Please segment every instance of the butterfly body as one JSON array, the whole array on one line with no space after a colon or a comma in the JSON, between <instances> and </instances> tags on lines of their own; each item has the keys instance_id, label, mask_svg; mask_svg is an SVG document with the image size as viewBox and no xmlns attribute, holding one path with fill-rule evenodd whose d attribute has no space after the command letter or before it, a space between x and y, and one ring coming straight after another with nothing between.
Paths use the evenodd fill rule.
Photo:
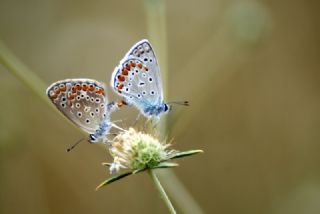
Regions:
<instances>
[{"instance_id":1,"label":"butterfly body","mask_svg":"<svg viewBox=\"0 0 320 214\"><path fill-rule=\"evenodd\" d=\"M160 71L155 54L148 40L141 40L132 47L120 62L120 63L115 69L112 75L111 82L111 86L118 94L124 98L126 103L133 105L139 109L143 115L150 119L153 118L159 118L163 113L167 113L170 109L170 107L163 99L163 94Z\"/></svg>"},{"instance_id":2,"label":"butterfly body","mask_svg":"<svg viewBox=\"0 0 320 214\"><path fill-rule=\"evenodd\" d=\"M69 120L89 134L89 142L94 143L100 140L105 140L105 136L113 125L109 120L109 115L112 110L114 110L114 103L108 104L108 100L105 96L105 88L103 84L91 79L67 79L65 80L58 81L49 86L46 92L49 98L52 102Z\"/></svg>"}]
</instances>

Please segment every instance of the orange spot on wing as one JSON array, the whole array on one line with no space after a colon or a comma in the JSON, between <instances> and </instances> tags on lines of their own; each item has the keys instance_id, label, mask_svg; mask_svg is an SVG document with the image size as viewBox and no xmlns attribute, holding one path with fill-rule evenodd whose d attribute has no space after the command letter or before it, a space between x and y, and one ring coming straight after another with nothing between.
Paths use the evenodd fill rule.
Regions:
<instances>
[{"instance_id":1,"label":"orange spot on wing","mask_svg":"<svg viewBox=\"0 0 320 214\"><path fill-rule=\"evenodd\" d=\"M90 85L89 88L90 91L92 91L96 88L92 85Z\"/></svg>"},{"instance_id":2,"label":"orange spot on wing","mask_svg":"<svg viewBox=\"0 0 320 214\"><path fill-rule=\"evenodd\" d=\"M121 84L116 87L120 90L123 90L121 89L125 86L122 84Z\"/></svg>"},{"instance_id":3,"label":"orange spot on wing","mask_svg":"<svg viewBox=\"0 0 320 214\"><path fill-rule=\"evenodd\" d=\"M99 89L94 93L99 94L105 95L104 94L104 90L103 89Z\"/></svg>"},{"instance_id":4,"label":"orange spot on wing","mask_svg":"<svg viewBox=\"0 0 320 214\"><path fill-rule=\"evenodd\" d=\"M87 85L83 85L82 88L83 91L87 91L88 87Z\"/></svg>"},{"instance_id":5,"label":"orange spot on wing","mask_svg":"<svg viewBox=\"0 0 320 214\"><path fill-rule=\"evenodd\" d=\"M130 70L131 69L130 64L127 64L126 67L127 70Z\"/></svg>"},{"instance_id":6,"label":"orange spot on wing","mask_svg":"<svg viewBox=\"0 0 320 214\"><path fill-rule=\"evenodd\" d=\"M119 75L118 78L119 81L121 82L125 81L125 77L121 75Z\"/></svg>"},{"instance_id":7,"label":"orange spot on wing","mask_svg":"<svg viewBox=\"0 0 320 214\"><path fill-rule=\"evenodd\" d=\"M50 96L52 99L55 99L59 96L56 94L54 94Z\"/></svg>"},{"instance_id":8,"label":"orange spot on wing","mask_svg":"<svg viewBox=\"0 0 320 214\"><path fill-rule=\"evenodd\" d=\"M62 91L66 91L66 87L65 86L59 89Z\"/></svg>"},{"instance_id":9,"label":"orange spot on wing","mask_svg":"<svg viewBox=\"0 0 320 214\"><path fill-rule=\"evenodd\" d=\"M81 86L80 85L76 85L75 89L76 87L76 90L81 90Z\"/></svg>"},{"instance_id":10,"label":"orange spot on wing","mask_svg":"<svg viewBox=\"0 0 320 214\"><path fill-rule=\"evenodd\" d=\"M131 67L136 67L136 63L131 63Z\"/></svg>"},{"instance_id":11,"label":"orange spot on wing","mask_svg":"<svg viewBox=\"0 0 320 214\"><path fill-rule=\"evenodd\" d=\"M129 70L125 69L122 71L122 75L128 76L126 75L128 75L128 71Z\"/></svg>"},{"instance_id":12,"label":"orange spot on wing","mask_svg":"<svg viewBox=\"0 0 320 214\"><path fill-rule=\"evenodd\" d=\"M137 65L140 69L142 69L142 65L143 66L141 63Z\"/></svg>"},{"instance_id":13,"label":"orange spot on wing","mask_svg":"<svg viewBox=\"0 0 320 214\"><path fill-rule=\"evenodd\" d=\"M75 97L75 95L70 95L68 98L68 99L73 100Z\"/></svg>"}]
</instances>

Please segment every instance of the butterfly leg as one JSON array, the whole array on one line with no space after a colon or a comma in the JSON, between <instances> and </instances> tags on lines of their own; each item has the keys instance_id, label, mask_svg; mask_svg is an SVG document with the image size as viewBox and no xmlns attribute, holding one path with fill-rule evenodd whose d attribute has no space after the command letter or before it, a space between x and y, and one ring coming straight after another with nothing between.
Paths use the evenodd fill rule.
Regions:
<instances>
[{"instance_id":1,"label":"butterfly leg","mask_svg":"<svg viewBox=\"0 0 320 214\"><path fill-rule=\"evenodd\" d=\"M139 113L135 120L134 124L132 125L133 127L136 126L136 125L138 122L141 116L141 113Z\"/></svg>"},{"instance_id":2,"label":"butterfly leg","mask_svg":"<svg viewBox=\"0 0 320 214\"><path fill-rule=\"evenodd\" d=\"M154 118L154 122L153 129L156 129L160 121L160 117L158 116Z\"/></svg>"},{"instance_id":3,"label":"butterfly leg","mask_svg":"<svg viewBox=\"0 0 320 214\"><path fill-rule=\"evenodd\" d=\"M123 129L120 127L113 123L112 122L111 126L118 129L122 131L126 131L127 130Z\"/></svg>"}]
</instances>

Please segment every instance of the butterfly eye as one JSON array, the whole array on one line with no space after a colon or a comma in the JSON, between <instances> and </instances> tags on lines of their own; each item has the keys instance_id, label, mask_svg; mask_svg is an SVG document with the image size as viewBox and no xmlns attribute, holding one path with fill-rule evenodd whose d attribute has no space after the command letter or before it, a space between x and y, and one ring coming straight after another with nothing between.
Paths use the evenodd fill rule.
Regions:
<instances>
[{"instance_id":1,"label":"butterfly eye","mask_svg":"<svg viewBox=\"0 0 320 214\"><path fill-rule=\"evenodd\" d=\"M166 104L164 104L164 111L166 112L170 110L169 106Z\"/></svg>"},{"instance_id":2,"label":"butterfly eye","mask_svg":"<svg viewBox=\"0 0 320 214\"><path fill-rule=\"evenodd\" d=\"M94 134L90 134L89 137L89 142L92 143L96 143L97 142L97 138Z\"/></svg>"}]
</instances>

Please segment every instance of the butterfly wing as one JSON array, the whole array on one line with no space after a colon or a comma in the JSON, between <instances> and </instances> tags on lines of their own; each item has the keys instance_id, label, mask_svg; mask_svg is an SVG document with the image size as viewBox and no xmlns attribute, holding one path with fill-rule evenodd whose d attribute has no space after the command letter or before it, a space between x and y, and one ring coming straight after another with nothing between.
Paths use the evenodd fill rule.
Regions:
<instances>
[{"instance_id":1,"label":"butterfly wing","mask_svg":"<svg viewBox=\"0 0 320 214\"><path fill-rule=\"evenodd\" d=\"M158 105L163 102L163 96L161 80L160 75L160 71L155 54L150 44L147 40L142 40L134 45L120 62L119 66L116 67L113 73L111 81L111 86L120 96L124 97L127 102L136 105L138 108L143 109L147 106L154 106Z\"/></svg>"},{"instance_id":2,"label":"butterfly wing","mask_svg":"<svg viewBox=\"0 0 320 214\"><path fill-rule=\"evenodd\" d=\"M107 100L105 96L105 89L104 85L94 80L88 79L66 79L54 83L48 87L46 92L49 98L56 107L70 120L76 125L81 128L85 131L89 133L94 133L98 128L100 123L108 117L106 107Z\"/></svg>"}]
</instances>

